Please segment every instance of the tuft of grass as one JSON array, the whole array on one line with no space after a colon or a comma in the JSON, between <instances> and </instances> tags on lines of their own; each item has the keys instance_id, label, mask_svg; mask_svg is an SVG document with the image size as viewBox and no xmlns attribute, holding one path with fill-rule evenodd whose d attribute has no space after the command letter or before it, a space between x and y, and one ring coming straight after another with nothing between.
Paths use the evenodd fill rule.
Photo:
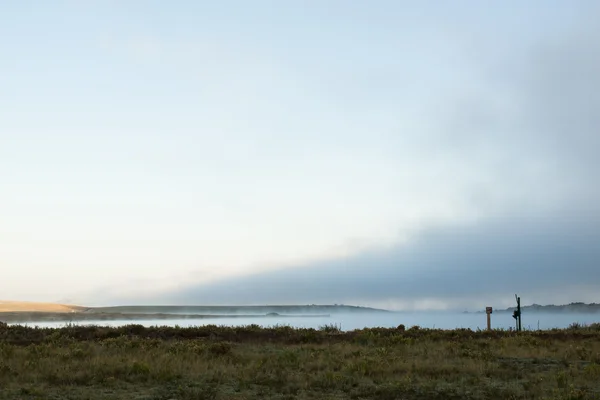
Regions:
<instances>
[{"instance_id":1,"label":"tuft of grass","mask_svg":"<svg viewBox=\"0 0 600 400\"><path fill-rule=\"evenodd\" d=\"M320 331L323 332L331 334L338 334L342 333L342 331L341 326L339 326L335 324L326 324L328 325L324 325L319 328Z\"/></svg>"}]
</instances>

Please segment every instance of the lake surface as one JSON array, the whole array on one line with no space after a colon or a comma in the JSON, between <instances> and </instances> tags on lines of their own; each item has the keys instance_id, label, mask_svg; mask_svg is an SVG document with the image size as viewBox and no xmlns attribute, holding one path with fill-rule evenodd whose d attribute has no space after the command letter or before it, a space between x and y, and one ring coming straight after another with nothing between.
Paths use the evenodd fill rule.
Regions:
<instances>
[{"instance_id":1,"label":"lake surface","mask_svg":"<svg viewBox=\"0 0 600 400\"><path fill-rule=\"evenodd\" d=\"M375 327L382 327L391 328L403 324L408 328L415 325L425 328L435 328L444 329L467 328L474 330L486 328L486 314L475 314L440 312L412 312L410 313L384 313L362 314L357 313L339 314L333 314L328 317L256 317L246 318L242 317L228 318L140 320L132 321L87 321L75 322L71 324L85 325L120 326L130 324L140 324L146 326L178 326L183 327L207 325L244 326L254 324L266 327L281 325L296 327L317 329L325 325L335 325L346 331L350 330ZM524 314L522 316L522 326L524 330L564 328L575 322L582 324L600 323L600 313L594 314L586 314L564 313L558 314L540 313ZM492 327L507 329L516 325L511 313L497 313L492 315ZM68 324L65 322L42 322L22 324L28 326L51 327L61 327Z\"/></svg>"}]
</instances>

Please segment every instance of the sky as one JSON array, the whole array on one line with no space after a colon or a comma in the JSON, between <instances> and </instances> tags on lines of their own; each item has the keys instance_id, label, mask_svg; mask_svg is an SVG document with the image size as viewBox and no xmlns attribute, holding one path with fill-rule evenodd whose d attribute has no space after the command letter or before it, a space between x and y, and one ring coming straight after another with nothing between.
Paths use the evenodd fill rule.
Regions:
<instances>
[{"instance_id":1,"label":"sky","mask_svg":"<svg viewBox=\"0 0 600 400\"><path fill-rule=\"evenodd\" d=\"M286 304L339 303L402 309L474 309L489 305L513 305L516 290L526 303L600 302L600 188L597 175L600 170L600 44L600 6L594 0L466 1L449 2L374 0L241 1L33 0L0 3L0 299L63 302L89 305L136 304Z\"/></svg>"}]
</instances>

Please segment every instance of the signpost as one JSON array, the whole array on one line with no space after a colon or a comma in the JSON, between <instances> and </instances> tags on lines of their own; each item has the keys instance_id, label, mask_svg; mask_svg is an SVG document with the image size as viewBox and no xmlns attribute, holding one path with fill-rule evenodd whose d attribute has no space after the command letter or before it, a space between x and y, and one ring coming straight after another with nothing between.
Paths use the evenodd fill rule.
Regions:
<instances>
[{"instance_id":1,"label":"signpost","mask_svg":"<svg viewBox=\"0 0 600 400\"><path fill-rule=\"evenodd\" d=\"M491 330L491 315L493 311L492 307L486 307L487 321L487 330Z\"/></svg>"}]
</instances>

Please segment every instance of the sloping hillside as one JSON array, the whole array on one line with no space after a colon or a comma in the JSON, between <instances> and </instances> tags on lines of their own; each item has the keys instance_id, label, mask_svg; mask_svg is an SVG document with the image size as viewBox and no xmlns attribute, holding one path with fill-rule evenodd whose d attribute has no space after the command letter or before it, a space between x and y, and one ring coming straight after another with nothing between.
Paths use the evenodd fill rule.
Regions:
<instances>
[{"instance_id":1,"label":"sloping hillside","mask_svg":"<svg viewBox=\"0 0 600 400\"><path fill-rule=\"evenodd\" d=\"M17 301L6 301L0 300L0 312L39 312L62 313L78 312L84 310L84 308L78 306L50 303L27 302Z\"/></svg>"},{"instance_id":2,"label":"sloping hillside","mask_svg":"<svg viewBox=\"0 0 600 400\"><path fill-rule=\"evenodd\" d=\"M136 306L91 307L84 310L89 313L143 313L152 314L156 313L179 314L204 314L208 315L215 314L225 315L264 314L272 313L285 314L321 314L344 313L362 313L389 312L385 310L363 307L343 305L272 305L250 306L187 306L183 305L177 306L149 306L140 305Z\"/></svg>"}]
</instances>

